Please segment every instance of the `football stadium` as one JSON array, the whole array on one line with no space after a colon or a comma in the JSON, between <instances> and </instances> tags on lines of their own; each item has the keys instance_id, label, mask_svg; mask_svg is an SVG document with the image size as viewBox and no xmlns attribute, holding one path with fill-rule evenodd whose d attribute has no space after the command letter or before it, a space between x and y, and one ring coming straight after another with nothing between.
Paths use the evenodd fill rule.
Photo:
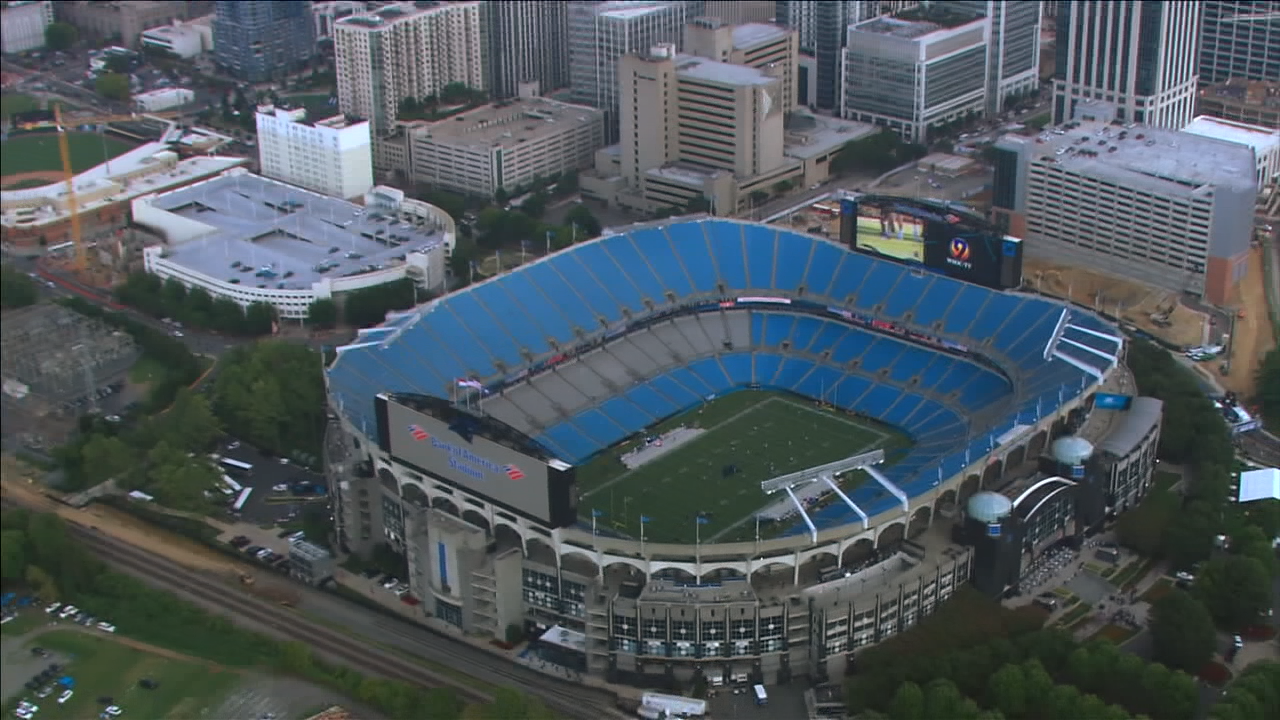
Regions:
<instances>
[{"instance_id":1,"label":"football stadium","mask_svg":"<svg viewBox=\"0 0 1280 720\"><path fill-rule=\"evenodd\" d=\"M584 668L605 673L651 673L676 657L776 679L828 653L810 639L817 606L803 597L834 581L855 583L839 611L867 626L851 643L865 645L892 633L876 627L889 598L913 606L886 627L907 626L967 579L972 555L930 528L1003 471L1036 458L1117 367L1124 349L1120 334L1108 321L1086 310L1040 296L994 289L782 227L707 216L623 228L389 318L338 350L325 375L338 432L331 433L329 457L345 459L335 513L344 547L391 541L410 559L410 585L427 613L469 631L501 633L509 622L561 632L559 645L586 657ZM678 629L683 606L701 617L696 628Z\"/></svg>"}]
</instances>

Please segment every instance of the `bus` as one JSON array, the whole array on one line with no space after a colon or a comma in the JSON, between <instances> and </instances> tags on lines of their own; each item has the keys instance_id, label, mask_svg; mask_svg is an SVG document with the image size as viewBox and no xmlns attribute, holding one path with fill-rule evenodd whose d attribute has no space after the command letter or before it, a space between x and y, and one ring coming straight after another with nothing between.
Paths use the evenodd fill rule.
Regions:
<instances>
[{"instance_id":1,"label":"bus","mask_svg":"<svg viewBox=\"0 0 1280 720\"><path fill-rule=\"evenodd\" d=\"M707 704L705 700L664 694L653 692L645 692L642 697L642 702L637 712L640 717L645 718L661 717L672 718L694 718L706 716Z\"/></svg>"},{"instance_id":2,"label":"bus","mask_svg":"<svg viewBox=\"0 0 1280 720\"><path fill-rule=\"evenodd\" d=\"M231 508L233 512L240 512L243 508L253 491L253 488L243 488Z\"/></svg>"},{"instance_id":3,"label":"bus","mask_svg":"<svg viewBox=\"0 0 1280 720\"><path fill-rule=\"evenodd\" d=\"M229 474L243 476L251 475L253 470L253 465L248 463L225 457L219 457L218 462L226 469Z\"/></svg>"},{"instance_id":4,"label":"bus","mask_svg":"<svg viewBox=\"0 0 1280 720\"><path fill-rule=\"evenodd\" d=\"M226 474L223 474L221 479L224 484L234 492L239 492L243 490L243 486Z\"/></svg>"}]
</instances>

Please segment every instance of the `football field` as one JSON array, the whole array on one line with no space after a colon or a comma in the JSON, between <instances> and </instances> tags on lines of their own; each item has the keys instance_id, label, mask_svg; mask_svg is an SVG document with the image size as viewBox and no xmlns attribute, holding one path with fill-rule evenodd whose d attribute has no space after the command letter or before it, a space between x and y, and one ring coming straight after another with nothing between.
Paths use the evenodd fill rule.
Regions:
<instances>
[{"instance_id":1,"label":"football field","mask_svg":"<svg viewBox=\"0 0 1280 720\"><path fill-rule=\"evenodd\" d=\"M681 426L701 429L700 435L630 471L619 459L643 441L635 441L613 448L577 470L580 493L579 514L589 523L594 510L598 530L639 538L641 516L648 519L643 532L646 541L682 543L749 540L755 536L754 514L786 496L766 496L759 490L761 481L879 448L889 451L909 445L907 438L891 428L788 394L756 390L742 390L716 399L655 426L650 432L656 435ZM859 471L842 485L850 489L866 478ZM698 525L699 513L705 521Z\"/></svg>"}]
</instances>

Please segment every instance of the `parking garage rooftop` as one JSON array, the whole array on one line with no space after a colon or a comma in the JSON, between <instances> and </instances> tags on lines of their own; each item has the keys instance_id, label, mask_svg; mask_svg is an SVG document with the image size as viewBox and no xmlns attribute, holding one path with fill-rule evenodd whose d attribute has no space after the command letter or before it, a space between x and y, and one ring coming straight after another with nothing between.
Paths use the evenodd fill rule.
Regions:
<instances>
[{"instance_id":1,"label":"parking garage rooftop","mask_svg":"<svg viewBox=\"0 0 1280 720\"><path fill-rule=\"evenodd\" d=\"M167 260L213 278L236 279L246 285L264 286L270 283L281 289L306 289L325 276L332 278L364 274L401 263L409 252L424 252L444 244L445 236L350 203L238 170L207 181L140 201L141 207L135 205L135 219L168 239Z\"/></svg>"}]
</instances>

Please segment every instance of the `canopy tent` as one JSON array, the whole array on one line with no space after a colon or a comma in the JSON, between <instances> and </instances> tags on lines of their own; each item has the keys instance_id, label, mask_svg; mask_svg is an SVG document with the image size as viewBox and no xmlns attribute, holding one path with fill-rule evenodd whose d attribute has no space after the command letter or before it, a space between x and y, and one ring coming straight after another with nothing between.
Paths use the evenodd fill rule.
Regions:
<instances>
[{"instance_id":1,"label":"canopy tent","mask_svg":"<svg viewBox=\"0 0 1280 720\"><path fill-rule=\"evenodd\" d=\"M1274 468L1241 472L1239 481L1238 502L1245 503L1265 499L1280 499L1280 469Z\"/></svg>"}]
</instances>

